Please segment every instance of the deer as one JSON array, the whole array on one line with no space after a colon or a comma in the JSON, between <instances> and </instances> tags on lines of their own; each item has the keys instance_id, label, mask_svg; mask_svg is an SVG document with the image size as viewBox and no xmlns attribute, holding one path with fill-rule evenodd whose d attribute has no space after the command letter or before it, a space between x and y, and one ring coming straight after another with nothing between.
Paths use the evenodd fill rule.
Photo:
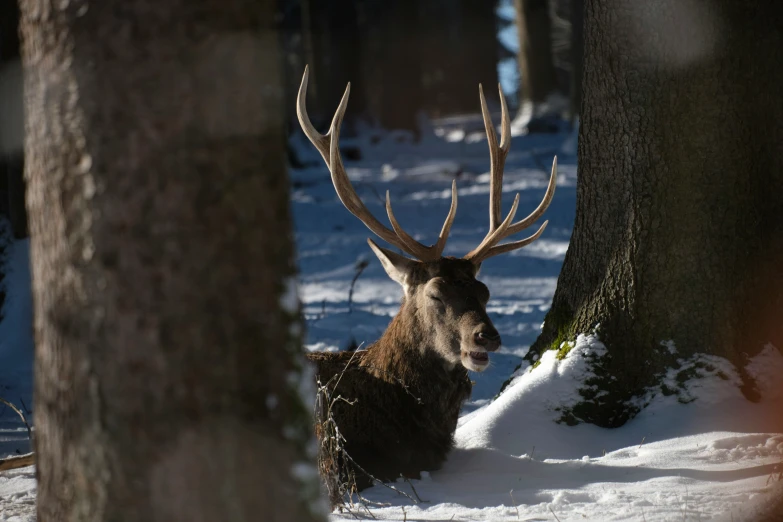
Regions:
<instances>
[{"instance_id":1,"label":"deer","mask_svg":"<svg viewBox=\"0 0 783 522\"><path fill-rule=\"evenodd\" d=\"M419 478L421 472L440 469L453 445L461 405L471 396L472 384L468 372L483 372L489 365L489 353L499 350L502 339L485 310L491 293L477 278L483 260L524 247L541 237L549 221L545 221L532 236L503 244L499 242L531 226L547 209L555 193L558 160L555 156L546 193L537 208L521 221L513 222L520 199L517 193L507 217L501 221L501 202L503 171L511 140L508 110L501 87L501 138L499 143L480 84L479 89L481 108L490 151L489 229L481 243L462 258L442 255L456 214L457 198L456 180L452 181L450 207L436 243L428 247L417 241L402 228L394 215L388 190L385 205L391 229L376 219L359 198L349 179L340 155L339 136L350 93L349 82L325 136L314 128L305 109L309 71L305 68L297 99L297 114L300 125L327 165L336 192L343 205L378 237L408 256L380 246L368 237L368 244L389 277L403 287L401 307L379 339L364 350L308 353L307 358L314 363L318 392L315 415L316 435L319 445L318 468L334 508L348 490L361 490L377 482L393 481L401 477Z\"/></svg>"}]
</instances>

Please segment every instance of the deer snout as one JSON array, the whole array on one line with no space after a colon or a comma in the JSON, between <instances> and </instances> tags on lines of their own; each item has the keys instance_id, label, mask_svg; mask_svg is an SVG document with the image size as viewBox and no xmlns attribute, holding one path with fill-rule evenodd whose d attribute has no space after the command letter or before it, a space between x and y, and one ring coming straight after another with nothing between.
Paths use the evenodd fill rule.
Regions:
<instances>
[{"instance_id":1,"label":"deer snout","mask_svg":"<svg viewBox=\"0 0 783 522\"><path fill-rule=\"evenodd\" d=\"M474 342L479 346L490 352L496 351L500 346L501 342L501 338L498 332L493 328L484 328L474 334Z\"/></svg>"}]
</instances>

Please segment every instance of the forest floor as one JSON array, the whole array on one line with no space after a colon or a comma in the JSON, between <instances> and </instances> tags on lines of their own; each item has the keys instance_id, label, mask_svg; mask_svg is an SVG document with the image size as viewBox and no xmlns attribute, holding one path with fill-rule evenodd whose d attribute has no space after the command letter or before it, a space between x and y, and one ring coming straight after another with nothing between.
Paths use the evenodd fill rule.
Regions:
<instances>
[{"instance_id":1,"label":"forest floor","mask_svg":"<svg viewBox=\"0 0 783 522\"><path fill-rule=\"evenodd\" d=\"M480 276L493 294L487 309L504 342L487 371L470 376L476 382L471 400L465 405L456 435L456 447L443 468L412 481L393 484L397 491L378 485L362 493L365 500L331 516L333 521L352 520L594 520L685 521L706 520L723 514L726 520L739 520L758 502L783 486L783 390L775 388L783 371L783 356L771 346L751 362L750 372L757 376L764 399L751 404L738 392L736 370L719 358L680 361L683 368L692 368L686 381L673 369L669 377L678 392L667 396L652 390L639 404L646 404L639 415L618 430L559 423L560 411L574 404L590 371L589 358L603 350L599 338L583 335L563 360L550 351L533 370L521 360L539 331L553 294L574 224L576 196L575 135L564 129L562 133L514 137L505 172L503 211L507 212L515 193L520 192L519 217L536 207L545 192L553 155L558 155L559 172L556 196L545 217L551 222L541 238L529 247L485 261ZM301 159L313 165L291 170L293 211L301 276L300 291L308 331L307 350L338 350L355 342L365 346L378 338L397 310L402 291L386 275L365 242L372 234L342 206L333 190L327 169L305 138L293 140ZM485 234L488 220L489 158L480 117L454 118L427 132L420 144L411 144L404 133L363 133L361 140L342 139L349 176L371 212L384 222L383 194L389 189L395 214L405 229L424 244L434 242L449 208L451 179L457 179L460 204L445 255L462 256L478 244ZM8 297L0 330L0 397L30 405L32 351L27 242L16 242L9 250L6 264ZM34 521L35 484L33 468L0 473L0 520ZM26 432L19 418L9 410L0 411L0 456L29 450ZM522 363L509 387L495 399L502 385ZM677 349L670 343L660 349Z\"/></svg>"}]
</instances>

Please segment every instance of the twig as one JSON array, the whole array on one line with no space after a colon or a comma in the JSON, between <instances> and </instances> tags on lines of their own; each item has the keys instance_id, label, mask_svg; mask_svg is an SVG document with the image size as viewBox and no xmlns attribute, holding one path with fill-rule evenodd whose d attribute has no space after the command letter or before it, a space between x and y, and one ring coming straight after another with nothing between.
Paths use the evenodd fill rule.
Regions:
<instances>
[{"instance_id":1,"label":"twig","mask_svg":"<svg viewBox=\"0 0 783 522\"><path fill-rule=\"evenodd\" d=\"M360 495L358 491L357 492L357 497L361 503L361 504L365 509L370 517L374 519L378 519L377 518L370 510L367 504L371 502L369 501Z\"/></svg>"},{"instance_id":2,"label":"twig","mask_svg":"<svg viewBox=\"0 0 783 522\"><path fill-rule=\"evenodd\" d=\"M372 365L365 365L361 368L367 369L371 369L379 372L393 379L399 383L403 388L405 392L409 395L419 404L424 404L420 397L418 397L411 392L408 386L403 380L395 376L389 371L379 367Z\"/></svg>"},{"instance_id":3,"label":"twig","mask_svg":"<svg viewBox=\"0 0 783 522\"><path fill-rule=\"evenodd\" d=\"M516 504L515 500L513 496L513 489L509 492L512 502L512 504L516 511L517 519L519 520L520 517L518 508Z\"/></svg>"},{"instance_id":4,"label":"twig","mask_svg":"<svg viewBox=\"0 0 783 522\"><path fill-rule=\"evenodd\" d=\"M401 474L400 476L409 484L416 498L420 503L423 502L429 502L427 501L423 501L419 496L416 490L411 481L408 477L405 477Z\"/></svg>"},{"instance_id":5,"label":"twig","mask_svg":"<svg viewBox=\"0 0 783 522\"><path fill-rule=\"evenodd\" d=\"M390 485L383 482L375 477L360 466L359 466L347 452L343 451L343 456L347 458L356 468L376 483L389 489L407 498L416 505L418 501L406 493Z\"/></svg>"},{"instance_id":6,"label":"twig","mask_svg":"<svg viewBox=\"0 0 783 522\"><path fill-rule=\"evenodd\" d=\"M0 401L9 407L17 413L20 417L27 429L28 435L29 440L32 442L33 437L31 428L23 412L10 402L0 397Z\"/></svg>"},{"instance_id":7,"label":"twig","mask_svg":"<svg viewBox=\"0 0 783 522\"><path fill-rule=\"evenodd\" d=\"M367 259L361 258L363 259L358 260L355 266L356 271L352 280L349 291L348 300L348 313L351 314L352 312L352 302L355 284L360 276L364 270L368 267L369 263Z\"/></svg>"},{"instance_id":8,"label":"twig","mask_svg":"<svg viewBox=\"0 0 783 522\"><path fill-rule=\"evenodd\" d=\"M383 508L390 507L393 505L390 503L373 501L364 497L361 496L358 491L356 493L359 498L364 502L369 505L376 507Z\"/></svg>"},{"instance_id":9,"label":"twig","mask_svg":"<svg viewBox=\"0 0 783 522\"><path fill-rule=\"evenodd\" d=\"M404 517L403 522L406 522L407 520L407 514L404 507L402 506L401 505L402 512L403 510Z\"/></svg>"},{"instance_id":10,"label":"twig","mask_svg":"<svg viewBox=\"0 0 783 522\"><path fill-rule=\"evenodd\" d=\"M533 455L535 450L535 446L534 445L531 451L530 457L531 461L533 459Z\"/></svg>"},{"instance_id":11,"label":"twig","mask_svg":"<svg viewBox=\"0 0 783 522\"><path fill-rule=\"evenodd\" d=\"M32 413L32 412L26 405L21 396L19 399L19 400L24 410L28 415Z\"/></svg>"},{"instance_id":12,"label":"twig","mask_svg":"<svg viewBox=\"0 0 783 522\"><path fill-rule=\"evenodd\" d=\"M353 517L357 520L361 520L358 515L353 512L348 506L343 506L345 505L341 506L340 505L341 512L343 508L344 509Z\"/></svg>"},{"instance_id":13,"label":"twig","mask_svg":"<svg viewBox=\"0 0 783 522\"><path fill-rule=\"evenodd\" d=\"M32 465L35 463L34 453L29 453L27 454L18 456L14 456L3 459L0 459L0 471L5 471L15 469Z\"/></svg>"},{"instance_id":14,"label":"twig","mask_svg":"<svg viewBox=\"0 0 783 522\"><path fill-rule=\"evenodd\" d=\"M548 506L548 508L558 522L562 522L560 520L552 509L551 506Z\"/></svg>"},{"instance_id":15,"label":"twig","mask_svg":"<svg viewBox=\"0 0 783 522\"><path fill-rule=\"evenodd\" d=\"M382 205L385 205L385 200L373 185L363 181L357 180L357 185L361 187L365 187L369 189Z\"/></svg>"},{"instance_id":16,"label":"twig","mask_svg":"<svg viewBox=\"0 0 783 522\"><path fill-rule=\"evenodd\" d=\"M640 449L644 443L645 441L646 436L643 436L643 437L638 449Z\"/></svg>"}]
</instances>

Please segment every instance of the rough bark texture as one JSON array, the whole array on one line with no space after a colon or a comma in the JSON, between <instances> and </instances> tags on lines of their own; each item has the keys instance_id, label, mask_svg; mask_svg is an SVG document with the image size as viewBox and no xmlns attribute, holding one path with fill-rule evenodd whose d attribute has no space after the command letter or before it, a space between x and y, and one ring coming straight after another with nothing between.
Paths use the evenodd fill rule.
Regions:
<instances>
[{"instance_id":1,"label":"rough bark texture","mask_svg":"<svg viewBox=\"0 0 783 522\"><path fill-rule=\"evenodd\" d=\"M29 0L21 2L28 113L26 150L36 342L35 397L39 522L309 520L319 490L305 445L311 440L311 419L294 387L311 379L302 375L298 317L291 283L294 270L287 191L277 39L273 26L275 2L254 0L82 1L60 2Z\"/></svg>"},{"instance_id":2,"label":"rough bark texture","mask_svg":"<svg viewBox=\"0 0 783 522\"><path fill-rule=\"evenodd\" d=\"M520 101L542 102L546 100L547 96L553 93L556 87L556 78L552 52L552 27L548 0L515 0L520 48L518 55L521 82Z\"/></svg>"},{"instance_id":3,"label":"rough bark texture","mask_svg":"<svg viewBox=\"0 0 783 522\"><path fill-rule=\"evenodd\" d=\"M530 353L539 353L596 326L612 357L604 368L619 379L610 387L623 399L649 383L665 364L674 364L674 357L660 347L661 341L674 340L680 358L700 351L727 357L741 368L744 360L770 342L783 348L783 152L783 97L783 55L771 50L783 48L780 25L783 4L771 0L751 5L725 0L689 4L673 0L649 4L624 0L586 2L584 99L579 148L579 180L575 228L545 328ZM586 420L616 426L628 416L606 405ZM754 395L752 383L747 379L746 395Z\"/></svg>"}]
</instances>

